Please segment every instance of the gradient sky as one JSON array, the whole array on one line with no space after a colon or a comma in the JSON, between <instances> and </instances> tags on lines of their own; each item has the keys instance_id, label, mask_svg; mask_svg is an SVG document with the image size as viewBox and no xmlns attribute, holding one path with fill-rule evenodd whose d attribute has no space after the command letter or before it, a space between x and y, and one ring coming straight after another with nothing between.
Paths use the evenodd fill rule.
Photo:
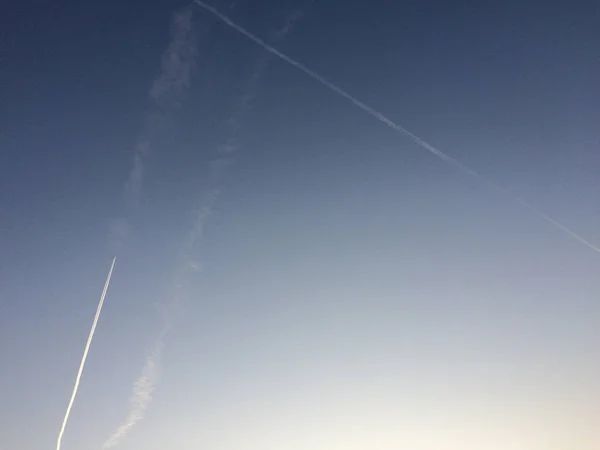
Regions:
<instances>
[{"instance_id":1,"label":"gradient sky","mask_svg":"<svg viewBox=\"0 0 600 450\"><path fill-rule=\"evenodd\" d=\"M145 418L118 447L127 450L597 450L600 446L600 256L514 202L444 163L280 60L271 59L250 112L242 120L237 160L224 177L224 189L193 255L204 268L193 275L186 301L165 344L161 381ZM110 260L107 241L110 220L117 216L153 80L160 74L160 56L169 44L169 18L187 2L158 0L47 2L26 0L4 6L0 23L0 449L53 449ZM597 1L438 1L240 0L230 16L265 39L298 7L305 13L281 45L284 51L439 148L531 202L594 243L600 245L600 57L600 9ZM132 386L161 327L155 304L169 300L179 251L192 227L192 212L205 189L209 165L228 136L227 125L263 51L197 7L198 53L192 84L182 109L170 120L147 163L144 197L117 265L62 449L97 450L124 418Z\"/></svg>"}]
</instances>

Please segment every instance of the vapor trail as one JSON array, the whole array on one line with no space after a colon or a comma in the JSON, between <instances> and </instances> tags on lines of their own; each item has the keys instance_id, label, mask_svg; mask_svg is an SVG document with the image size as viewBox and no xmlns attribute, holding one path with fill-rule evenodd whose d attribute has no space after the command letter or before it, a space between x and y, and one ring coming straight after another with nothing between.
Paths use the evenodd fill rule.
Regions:
<instances>
[{"instance_id":1,"label":"vapor trail","mask_svg":"<svg viewBox=\"0 0 600 450\"><path fill-rule=\"evenodd\" d=\"M124 421L102 445L103 450L112 448L119 444L134 426L144 418L145 412L151 403L153 394L160 379L160 359L164 345L164 341L172 325L171 315L179 307L186 290L186 286L189 282L188 272L190 268L198 269L197 265L193 262L191 253L197 240L202 236L204 227L221 193L223 171L232 161L230 157L225 155L237 151L239 145L238 140L242 119L249 110L256 94L261 76L268 66L268 58L262 56L258 60L249 83L246 88L246 93L241 98L228 122L227 140L218 149L219 156L211 162L209 184L196 210L193 226L181 251L182 268L176 273L171 301L160 305L164 323L163 327L151 350L146 357L145 363L141 373L134 382L132 395L129 400L129 411ZM288 19L282 28L275 32L273 38L274 42L280 42L291 30L296 21L302 17L302 13L297 9Z\"/></svg>"},{"instance_id":2,"label":"vapor trail","mask_svg":"<svg viewBox=\"0 0 600 450\"><path fill-rule=\"evenodd\" d=\"M406 136L418 145L449 164L482 181L501 193L509 196L538 216L578 241L590 249L600 254L600 248L540 210L534 207L526 201L516 196L503 187L485 177L458 160L448 155L405 128L394 122L375 109L362 102L350 94L299 62L286 55L234 22L228 17L213 7L200 0L193 0L196 4L218 18L223 22L263 48L293 66L339 95L345 98L364 111L398 132Z\"/></svg>"},{"instance_id":3,"label":"vapor trail","mask_svg":"<svg viewBox=\"0 0 600 450\"><path fill-rule=\"evenodd\" d=\"M222 177L226 168L232 163L231 154L237 151L239 147L239 135L243 119L250 109L255 98L260 79L268 67L269 59L262 56L257 60L254 70L245 90L245 94L241 97L228 121L227 138L223 144L218 148L218 156L210 164L210 177L204 194L196 209L194 222L181 251L182 268L175 274L174 289L171 301L162 305L162 313L165 323L161 332L148 355L141 374L134 383L133 392L129 401L130 405L129 412L125 420L101 447L106 450L118 445L121 441L136 424L144 418L145 412L152 401L152 397L160 378L160 359L164 345L164 341L171 327L171 320L170 316L180 305L184 296L189 279L188 275L190 268L199 270L192 258L192 252L196 242L202 236L206 222L210 217L215 205L219 198L223 187ZM275 32L273 36L273 42L281 42L292 29L294 24L302 17L302 13L297 9L286 20L283 27Z\"/></svg>"},{"instance_id":4,"label":"vapor trail","mask_svg":"<svg viewBox=\"0 0 600 450\"><path fill-rule=\"evenodd\" d=\"M226 141L217 149L218 155L210 164L209 184L205 194L196 210L195 221L182 252L184 267L193 268L197 267L191 256L195 243L202 235L206 222L212 213L214 206L221 194L223 187L222 177L225 171L234 161L234 157L240 146L239 136L244 118L252 108L252 103L256 99L262 77L268 68L271 54L263 53L256 61L252 75L249 79L244 94L240 98L227 122ZM269 40L276 45L284 41L287 36L293 29L296 23L302 19L304 15L303 8L297 8L287 16L282 27L273 32ZM312 0L306 0L304 7L312 3ZM178 287L182 288L182 282L178 281Z\"/></svg>"},{"instance_id":5,"label":"vapor trail","mask_svg":"<svg viewBox=\"0 0 600 450\"><path fill-rule=\"evenodd\" d=\"M134 149L134 163L125 188L126 200L131 211L140 200L143 188L145 160L151 151L158 133L165 125L174 112L180 108L186 96L196 55L196 41L193 27L191 7L186 7L176 12L173 16L171 24L171 40L167 49L162 55L160 75L154 82L149 93L151 102L150 109L145 119L144 128L139 136ZM170 329L168 311L164 310L162 315L165 322L152 350L148 352L142 374L134 381L133 392L129 400L129 410L124 420L103 444L104 449L117 445L120 441L139 420L143 419L144 413L152 399L152 395L159 378L159 360L162 350L164 337ZM131 226L128 219L124 218L113 223L112 236L113 245L119 246Z\"/></svg>"},{"instance_id":6,"label":"vapor trail","mask_svg":"<svg viewBox=\"0 0 600 450\"><path fill-rule=\"evenodd\" d=\"M72 393L63 421L58 437L56 450L60 450L62 439L77 392L89 349L94 336L95 330L100 316L104 301L111 279L114 266L116 261L116 257L114 257L111 264L110 268L100 299L93 322L86 344L78 371Z\"/></svg>"},{"instance_id":7,"label":"vapor trail","mask_svg":"<svg viewBox=\"0 0 600 450\"><path fill-rule=\"evenodd\" d=\"M143 193L146 161L152 152L156 141L174 113L180 109L191 81L191 75L196 55L195 36L193 28L191 6L175 12L171 22L171 40L167 49L161 56L161 73L154 81L148 95L149 102L144 118L143 127L136 140L133 151L133 165L125 184L123 199L125 208L124 216L112 221L109 238L109 243L112 251L117 253L122 246L125 238L132 227L131 216L139 204Z\"/></svg>"},{"instance_id":8,"label":"vapor trail","mask_svg":"<svg viewBox=\"0 0 600 450\"><path fill-rule=\"evenodd\" d=\"M160 76L155 80L149 92L150 104L144 119L143 128L136 141L134 148L133 166L125 183L124 196L125 210L123 216L111 222L108 240L113 255L118 253L132 226L130 216L139 203L142 196L146 158L151 152L157 137L175 111L179 109L190 81L191 72L196 51L192 27L192 8L188 7L177 12L173 17L171 27L171 41L167 50L162 55ZM115 256L87 344L72 395L58 439L57 450L60 450L61 441L79 383L85 361L98 319L116 258ZM142 398L150 388L143 383L135 387L136 398ZM152 358L160 351L151 353L147 358ZM152 383L153 372L146 378Z\"/></svg>"}]
</instances>

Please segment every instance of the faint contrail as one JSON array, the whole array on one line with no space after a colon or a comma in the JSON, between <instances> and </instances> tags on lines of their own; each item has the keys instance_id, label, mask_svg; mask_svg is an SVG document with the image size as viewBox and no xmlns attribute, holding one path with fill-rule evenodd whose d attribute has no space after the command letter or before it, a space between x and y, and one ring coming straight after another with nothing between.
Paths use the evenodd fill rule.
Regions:
<instances>
[{"instance_id":1,"label":"faint contrail","mask_svg":"<svg viewBox=\"0 0 600 450\"><path fill-rule=\"evenodd\" d=\"M464 172L484 182L493 188L511 197L535 214L548 222L597 253L600 253L600 248L533 206L525 200L515 196L505 188L483 176L458 160L446 154L405 128L397 124L378 111L364 103L309 68L286 55L234 22L216 9L200 0L193 0L197 5L209 12L234 29L266 50L300 70L312 78L341 96L345 98L364 111L398 132L408 137L415 143L446 162L460 169Z\"/></svg>"},{"instance_id":2,"label":"faint contrail","mask_svg":"<svg viewBox=\"0 0 600 450\"><path fill-rule=\"evenodd\" d=\"M242 124L245 117L251 109L259 88L261 80L269 65L270 61L269 54L263 54L256 61L253 72L246 85L245 92L234 107L233 113L227 121L226 139L224 143L218 147L217 156L210 164L209 186L207 186L207 192L202 199L196 213L196 222L186 248L190 252L195 241L202 234L203 224L210 215L213 207L220 195L222 187L221 175L234 161L234 155L239 148L239 136L242 129ZM303 9L298 8L288 15L282 27L272 33L270 40L273 44L280 44L292 30L294 26L304 15Z\"/></svg>"},{"instance_id":3,"label":"faint contrail","mask_svg":"<svg viewBox=\"0 0 600 450\"><path fill-rule=\"evenodd\" d=\"M124 239L132 227L130 216L140 202L143 191L146 160L152 152L155 142L173 114L180 109L191 81L191 74L196 54L195 38L192 21L192 7L187 7L174 13L171 25L171 39L168 49L162 54L160 75L154 81L148 94L149 104L144 118L143 127L134 144L133 166L126 181L124 192L125 215L112 221L109 239L111 250L117 253L122 245Z\"/></svg>"},{"instance_id":4,"label":"faint contrail","mask_svg":"<svg viewBox=\"0 0 600 450\"><path fill-rule=\"evenodd\" d=\"M145 364L141 375L135 380L132 394L129 401L130 409L125 421L121 424L105 442L102 447L105 449L116 446L120 441L138 421L143 419L145 411L152 399L152 395L156 387L160 375L159 371L160 367L160 358L162 350L164 337L168 331L168 325L165 325L160 337L157 341L153 350L147 355Z\"/></svg>"},{"instance_id":5,"label":"faint contrail","mask_svg":"<svg viewBox=\"0 0 600 450\"><path fill-rule=\"evenodd\" d=\"M184 267L195 269L196 264L191 256L196 242L202 235L205 224L211 214L215 204L221 194L223 187L222 177L226 169L234 162L235 154L239 148L239 136L244 118L252 108L252 104L256 97L260 82L270 63L270 54L264 52L258 59L255 64L254 70L246 86L245 93L234 108L233 113L227 121L227 137L224 143L217 150L218 155L210 164L209 184L205 194L196 210L195 221L182 252ZM273 32L269 40L276 45L284 41L287 36L293 29L296 23L304 17L304 9L310 5L313 0L307 0L303 6L298 8L288 15L282 27Z\"/></svg>"},{"instance_id":6,"label":"faint contrail","mask_svg":"<svg viewBox=\"0 0 600 450\"><path fill-rule=\"evenodd\" d=\"M164 341L171 327L171 315L181 304L189 279L188 275L190 268L196 270L198 266L193 261L192 252L196 242L202 235L206 222L211 215L222 189L222 176L225 168L232 162L231 153L237 151L239 144L239 133L241 129L241 122L251 107L257 91L259 82L268 65L269 59L261 55L257 62L244 94L241 98L228 122L227 138L224 144L219 147L217 158L211 162L209 184L197 208L192 228L181 250L182 268L175 274L174 289L171 301L162 305L162 314L165 322L162 330L147 357L141 375L135 380L132 394L129 401L130 408L126 419L104 443L102 447L105 450L116 446L139 421L143 420L145 413L152 400L152 396L160 379L160 359L164 345ZM294 24L302 17L302 11L296 10L286 20L283 27L275 32L273 36L273 42L281 42L292 29Z\"/></svg>"},{"instance_id":7,"label":"faint contrail","mask_svg":"<svg viewBox=\"0 0 600 450\"><path fill-rule=\"evenodd\" d=\"M104 286L97 309L89 335L86 344L81 361L70 400L69 402L57 440L56 450L60 450L62 439L69 417L77 392L89 349L94 336L95 330L100 316L104 301L111 279L114 266L117 258L115 256L112 261L108 275L106 280Z\"/></svg>"},{"instance_id":8,"label":"faint contrail","mask_svg":"<svg viewBox=\"0 0 600 450\"><path fill-rule=\"evenodd\" d=\"M157 134L164 126L169 117L180 108L191 82L191 75L196 55L195 37L193 28L191 7L187 7L174 13L171 26L171 41L168 48L162 55L161 74L154 82L149 94L151 101L151 110L146 117L145 126L135 146L134 155L134 165L126 185L126 200L130 208L135 207L139 201L142 193L144 173L144 161L150 152ZM133 392L129 401L130 407L124 421L103 444L104 449L115 446L143 416L145 410L152 399L152 395L159 377L159 360L163 344L163 340L170 327L167 311L162 311L165 323L157 341L152 350L147 354L143 372L134 383ZM119 246L130 225L128 219L121 219L113 224L113 244Z\"/></svg>"}]
</instances>

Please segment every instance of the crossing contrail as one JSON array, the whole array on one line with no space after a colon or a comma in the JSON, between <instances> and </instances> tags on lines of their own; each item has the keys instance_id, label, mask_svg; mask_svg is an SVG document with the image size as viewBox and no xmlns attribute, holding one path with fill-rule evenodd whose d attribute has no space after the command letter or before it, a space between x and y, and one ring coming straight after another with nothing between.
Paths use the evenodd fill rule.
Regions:
<instances>
[{"instance_id":1,"label":"crossing contrail","mask_svg":"<svg viewBox=\"0 0 600 450\"><path fill-rule=\"evenodd\" d=\"M318 82L346 99L367 113L396 131L407 137L415 143L447 163L456 167L473 177L487 184L494 189L512 198L536 215L554 226L590 249L600 254L600 248L540 210L536 208L525 200L516 196L502 186L485 177L458 160L448 155L405 128L388 118L380 112L359 100L344 90L309 68L278 50L247 30L213 7L200 0L193 0L197 5L210 13L235 30L267 51L288 63Z\"/></svg>"},{"instance_id":2,"label":"crossing contrail","mask_svg":"<svg viewBox=\"0 0 600 450\"><path fill-rule=\"evenodd\" d=\"M114 257L111 264L110 268L100 299L89 335L86 344L78 371L72 393L63 421L58 437L56 448L56 450L60 450L62 439L76 395L78 391L80 381L87 357L90 346L93 339L96 327L100 316L104 301L111 279L114 266L116 261L116 257Z\"/></svg>"}]
</instances>

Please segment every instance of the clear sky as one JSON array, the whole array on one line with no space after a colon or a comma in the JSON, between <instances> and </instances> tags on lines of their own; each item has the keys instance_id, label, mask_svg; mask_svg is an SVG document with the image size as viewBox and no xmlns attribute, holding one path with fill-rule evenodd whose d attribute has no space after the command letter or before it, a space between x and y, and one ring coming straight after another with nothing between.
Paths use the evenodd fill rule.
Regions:
<instances>
[{"instance_id":1,"label":"clear sky","mask_svg":"<svg viewBox=\"0 0 600 450\"><path fill-rule=\"evenodd\" d=\"M161 330L160 305L170 304L183 262L179 254L193 229L197 206L211 189L210 172L223 146L235 139L234 161L215 182L221 190L190 255L201 270L191 270L159 363L162 374L143 417L117 445L124 450L597 450L600 446L600 256L523 207L423 150L284 62L273 57L202 10L183 1L143 0L92 2L23 0L3 7L0 24L0 449L53 449L110 260L110 223L125 214L132 230L124 240L63 443L63 450L97 450L126 418L132 388ZM600 8L597 1L420 1L294 0L212 2L252 31L432 144L535 205L595 244L600 245L600 57ZM192 11L193 70L179 108L162 117L160 130L147 131L156 103L148 94L165 69L160 58L172 42L169 27L174 13L186 7ZM124 187L130 177L136 146L148 138L153 147L144 161L144 182L137 208L123 203Z\"/></svg>"}]
</instances>

